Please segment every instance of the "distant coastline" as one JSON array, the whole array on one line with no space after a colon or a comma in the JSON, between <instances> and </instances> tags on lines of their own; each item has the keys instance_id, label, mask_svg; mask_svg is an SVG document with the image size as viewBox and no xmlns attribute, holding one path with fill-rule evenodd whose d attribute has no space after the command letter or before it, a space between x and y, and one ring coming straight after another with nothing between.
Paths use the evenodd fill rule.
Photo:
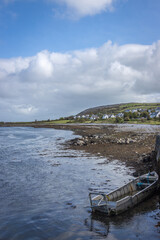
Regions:
<instances>
[{"instance_id":1,"label":"distant coastline","mask_svg":"<svg viewBox=\"0 0 160 240\"><path fill-rule=\"evenodd\" d=\"M21 126L46 127L50 127L59 124L78 124L82 123L87 124L115 124L119 123L138 124L160 125L160 103L124 103L122 104L107 105L103 106L95 107L87 109L75 115L65 117L61 117L58 119L53 120L49 119L40 121L37 119L31 122L6 122L0 121L0 125L1 127L6 126Z\"/></svg>"}]
</instances>

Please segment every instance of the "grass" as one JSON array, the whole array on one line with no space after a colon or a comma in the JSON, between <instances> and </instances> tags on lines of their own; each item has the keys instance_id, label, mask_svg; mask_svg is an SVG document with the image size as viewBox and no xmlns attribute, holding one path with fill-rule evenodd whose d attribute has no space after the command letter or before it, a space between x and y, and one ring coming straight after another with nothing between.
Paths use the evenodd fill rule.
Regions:
<instances>
[{"instance_id":1,"label":"grass","mask_svg":"<svg viewBox=\"0 0 160 240\"><path fill-rule=\"evenodd\" d=\"M127 103L129 104L124 104L120 106L121 111L127 110L131 109L130 110L137 108L148 109L154 109L158 107L160 107L160 103Z\"/></svg>"},{"instance_id":2,"label":"grass","mask_svg":"<svg viewBox=\"0 0 160 240\"><path fill-rule=\"evenodd\" d=\"M99 120L94 121L92 120L83 120L83 122L81 121L71 120L67 119L63 120L53 120L47 121L47 120L32 122L19 122L9 123L11 126L13 123L13 126L16 125L22 124L23 126L26 125L30 125L34 126L39 125L44 125L61 124L72 124L70 123L76 124L80 123L89 124L95 123L100 124L117 124L116 119L112 118L113 119ZM144 120L136 119L134 120L125 121L122 123L133 124L141 124L156 125L160 125L160 121L159 119L155 120L151 119L152 120L142 119ZM1 126L3 126L3 123L0 123Z\"/></svg>"},{"instance_id":3,"label":"grass","mask_svg":"<svg viewBox=\"0 0 160 240\"><path fill-rule=\"evenodd\" d=\"M105 107L105 106L103 107L105 108L101 107L100 108L96 107L95 111L94 108L90 110L93 110L91 111L90 112L88 108L88 113L89 113L92 114L90 113L99 114L97 113L106 114L106 113L109 114L113 113L116 114L122 112L124 112L126 110L132 110L137 108L146 109L157 109L155 108L160 107L160 103L129 103L125 104L117 104Z\"/></svg>"}]
</instances>

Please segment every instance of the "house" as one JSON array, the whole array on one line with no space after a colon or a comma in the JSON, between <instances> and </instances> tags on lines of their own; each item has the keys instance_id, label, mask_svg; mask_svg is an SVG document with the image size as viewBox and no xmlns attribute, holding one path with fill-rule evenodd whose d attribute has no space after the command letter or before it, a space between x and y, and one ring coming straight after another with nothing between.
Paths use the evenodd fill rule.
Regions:
<instances>
[{"instance_id":1,"label":"house","mask_svg":"<svg viewBox=\"0 0 160 240\"><path fill-rule=\"evenodd\" d=\"M150 118L159 118L160 116L160 110L159 112L155 112L150 114Z\"/></svg>"},{"instance_id":2,"label":"house","mask_svg":"<svg viewBox=\"0 0 160 240\"><path fill-rule=\"evenodd\" d=\"M115 118L117 117L113 114L112 114L108 117L111 118Z\"/></svg>"},{"instance_id":3,"label":"house","mask_svg":"<svg viewBox=\"0 0 160 240\"><path fill-rule=\"evenodd\" d=\"M124 117L124 113L119 113L115 116L122 118Z\"/></svg>"},{"instance_id":4,"label":"house","mask_svg":"<svg viewBox=\"0 0 160 240\"><path fill-rule=\"evenodd\" d=\"M82 117L79 115L75 115L74 117L75 121L76 119L80 119Z\"/></svg>"},{"instance_id":5,"label":"house","mask_svg":"<svg viewBox=\"0 0 160 240\"><path fill-rule=\"evenodd\" d=\"M159 118L160 116L160 111L158 112L157 113L156 118Z\"/></svg>"},{"instance_id":6,"label":"house","mask_svg":"<svg viewBox=\"0 0 160 240\"><path fill-rule=\"evenodd\" d=\"M155 112L150 114L150 118L155 118L156 117L156 113Z\"/></svg>"},{"instance_id":7,"label":"house","mask_svg":"<svg viewBox=\"0 0 160 240\"><path fill-rule=\"evenodd\" d=\"M86 116L86 119L89 119L90 117L90 115L88 113Z\"/></svg>"},{"instance_id":8,"label":"house","mask_svg":"<svg viewBox=\"0 0 160 240\"><path fill-rule=\"evenodd\" d=\"M131 112L132 111L128 109L123 112L129 113L127 112Z\"/></svg>"},{"instance_id":9,"label":"house","mask_svg":"<svg viewBox=\"0 0 160 240\"><path fill-rule=\"evenodd\" d=\"M90 118L90 120L97 120L98 118L98 116L96 115L92 115Z\"/></svg>"},{"instance_id":10,"label":"house","mask_svg":"<svg viewBox=\"0 0 160 240\"><path fill-rule=\"evenodd\" d=\"M158 107L154 110L157 112L160 112L160 107Z\"/></svg>"},{"instance_id":11,"label":"house","mask_svg":"<svg viewBox=\"0 0 160 240\"><path fill-rule=\"evenodd\" d=\"M147 112L147 109L141 109L141 112Z\"/></svg>"},{"instance_id":12,"label":"house","mask_svg":"<svg viewBox=\"0 0 160 240\"><path fill-rule=\"evenodd\" d=\"M137 109L133 109L132 112L133 113L137 112L138 110Z\"/></svg>"},{"instance_id":13,"label":"house","mask_svg":"<svg viewBox=\"0 0 160 240\"><path fill-rule=\"evenodd\" d=\"M106 114L105 113L102 117L103 120L110 118L108 117L110 116Z\"/></svg>"}]
</instances>

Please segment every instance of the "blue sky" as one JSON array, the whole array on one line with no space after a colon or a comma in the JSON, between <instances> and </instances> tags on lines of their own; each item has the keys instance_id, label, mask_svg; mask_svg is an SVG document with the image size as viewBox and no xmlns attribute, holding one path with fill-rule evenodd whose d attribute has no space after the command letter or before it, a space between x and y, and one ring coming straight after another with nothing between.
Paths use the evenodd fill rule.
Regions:
<instances>
[{"instance_id":1,"label":"blue sky","mask_svg":"<svg viewBox=\"0 0 160 240\"><path fill-rule=\"evenodd\" d=\"M65 5L60 5L53 1L37 0L23 0L7 1L8 4L1 0L0 19L0 56L3 58L15 57L20 56L25 57L34 55L38 52L45 49L52 51L64 52L74 50L100 46L105 42L109 40L115 43L122 44L132 43L145 44L151 44L159 39L160 39L160 31L159 27L160 19L160 0L130 0L126 1L122 0L118 0L113 3L114 10L110 11L102 11L101 13L90 16L86 15L83 17L76 16L75 17L65 15Z\"/></svg>"},{"instance_id":2,"label":"blue sky","mask_svg":"<svg viewBox=\"0 0 160 240\"><path fill-rule=\"evenodd\" d=\"M0 112L1 110L0 120L8 121L27 120L54 118L78 113L85 108L113 103L137 101L155 102L160 100L159 66L160 56L160 30L159 26L160 22L160 0L56 0L0 0Z\"/></svg>"}]
</instances>

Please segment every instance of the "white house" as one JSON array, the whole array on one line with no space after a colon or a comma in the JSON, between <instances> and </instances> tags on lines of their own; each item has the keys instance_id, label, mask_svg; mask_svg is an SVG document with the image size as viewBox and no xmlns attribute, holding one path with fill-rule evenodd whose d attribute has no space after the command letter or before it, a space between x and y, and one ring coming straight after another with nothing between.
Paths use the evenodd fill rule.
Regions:
<instances>
[{"instance_id":1,"label":"white house","mask_svg":"<svg viewBox=\"0 0 160 240\"><path fill-rule=\"evenodd\" d=\"M105 114L106 115L103 115L102 119L104 120L109 118L109 115Z\"/></svg>"},{"instance_id":2,"label":"white house","mask_svg":"<svg viewBox=\"0 0 160 240\"><path fill-rule=\"evenodd\" d=\"M111 118L115 118L117 117L113 114L112 114L108 117Z\"/></svg>"},{"instance_id":3,"label":"white house","mask_svg":"<svg viewBox=\"0 0 160 240\"><path fill-rule=\"evenodd\" d=\"M97 120L98 118L98 116L96 115L92 115L90 118L90 120Z\"/></svg>"},{"instance_id":4,"label":"white house","mask_svg":"<svg viewBox=\"0 0 160 240\"><path fill-rule=\"evenodd\" d=\"M133 113L137 112L138 110L137 109L133 109L132 112Z\"/></svg>"},{"instance_id":5,"label":"white house","mask_svg":"<svg viewBox=\"0 0 160 240\"><path fill-rule=\"evenodd\" d=\"M160 116L160 110L159 112L155 112L150 114L150 118L159 118Z\"/></svg>"},{"instance_id":6,"label":"white house","mask_svg":"<svg viewBox=\"0 0 160 240\"><path fill-rule=\"evenodd\" d=\"M124 113L119 113L115 116L123 118L124 117Z\"/></svg>"},{"instance_id":7,"label":"white house","mask_svg":"<svg viewBox=\"0 0 160 240\"><path fill-rule=\"evenodd\" d=\"M156 117L159 118L160 116L160 111L158 112L157 113Z\"/></svg>"}]
</instances>

